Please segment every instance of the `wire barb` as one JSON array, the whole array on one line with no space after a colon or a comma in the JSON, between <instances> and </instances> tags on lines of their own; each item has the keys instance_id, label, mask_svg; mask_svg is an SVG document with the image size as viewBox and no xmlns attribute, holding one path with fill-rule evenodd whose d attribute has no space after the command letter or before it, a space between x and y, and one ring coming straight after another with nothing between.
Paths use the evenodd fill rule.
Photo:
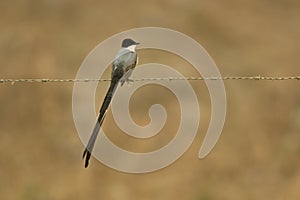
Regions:
<instances>
[{"instance_id":1,"label":"wire barb","mask_svg":"<svg viewBox=\"0 0 300 200\"><path fill-rule=\"evenodd\" d=\"M191 81L195 81L216 80L225 80L223 81L232 80L249 80L262 81L260 80L269 81L280 81L295 80L299 81L300 80L300 76L289 76L279 77L263 76L259 75L257 76L235 76L213 77L162 77L144 78L134 79L132 80L137 82L144 81L180 81L184 80ZM39 79L29 78L27 79L0 79L0 83L4 84L7 83L13 84L18 83L66 83L85 82L109 82L112 80L110 79L55 79L41 78Z\"/></svg>"}]
</instances>

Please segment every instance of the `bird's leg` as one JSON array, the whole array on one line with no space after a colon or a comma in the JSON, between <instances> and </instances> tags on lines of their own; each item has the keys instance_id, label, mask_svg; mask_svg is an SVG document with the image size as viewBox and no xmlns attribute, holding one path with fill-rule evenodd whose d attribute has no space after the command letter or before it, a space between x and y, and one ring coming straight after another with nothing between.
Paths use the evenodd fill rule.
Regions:
<instances>
[{"instance_id":1,"label":"bird's leg","mask_svg":"<svg viewBox=\"0 0 300 200\"><path fill-rule=\"evenodd\" d=\"M133 71L133 69L129 69L122 77L120 80L121 85L122 87L125 82L130 83L128 82L133 82L133 80L128 78L131 76L131 75Z\"/></svg>"}]
</instances>

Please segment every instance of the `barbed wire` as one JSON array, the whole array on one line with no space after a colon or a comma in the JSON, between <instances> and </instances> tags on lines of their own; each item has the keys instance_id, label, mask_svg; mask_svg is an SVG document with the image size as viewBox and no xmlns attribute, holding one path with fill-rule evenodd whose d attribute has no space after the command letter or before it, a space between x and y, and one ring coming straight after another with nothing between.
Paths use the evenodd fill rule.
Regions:
<instances>
[{"instance_id":1,"label":"barbed wire","mask_svg":"<svg viewBox=\"0 0 300 200\"><path fill-rule=\"evenodd\" d=\"M249 80L262 81L260 80L269 81L281 81L294 80L298 81L300 80L300 76L284 76L280 77L268 76L263 76L260 75L256 76L235 76L213 77L164 77L144 78L132 79L132 81L178 81L182 80L193 81L216 80ZM112 80L110 79L58 79L38 78L28 78L24 79L0 79L0 83L4 84L7 83L13 84L16 83L65 83L86 82L108 82Z\"/></svg>"}]
</instances>

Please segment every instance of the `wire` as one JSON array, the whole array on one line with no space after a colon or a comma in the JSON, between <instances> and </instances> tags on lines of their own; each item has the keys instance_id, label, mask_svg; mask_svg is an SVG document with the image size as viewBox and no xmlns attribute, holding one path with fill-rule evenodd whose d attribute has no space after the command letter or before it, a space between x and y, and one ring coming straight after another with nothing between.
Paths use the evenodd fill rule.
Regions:
<instances>
[{"instance_id":1,"label":"wire","mask_svg":"<svg viewBox=\"0 0 300 200\"><path fill-rule=\"evenodd\" d=\"M257 81L261 80L270 81L282 81L295 80L299 81L300 80L300 76L287 76L281 77L267 76L263 76L257 75L259 76L236 76L214 77L165 77L147 78L133 79L133 81L179 81L184 80L193 81L214 80L225 80L223 81L230 80L253 80ZM51 79L43 78L39 79L30 78L26 79L0 79L0 83L4 83L2 84L8 83L12 84L17 83L61 83L88 82L108 82L112 80L108 79Z\"/></svg>"}]
</instances>

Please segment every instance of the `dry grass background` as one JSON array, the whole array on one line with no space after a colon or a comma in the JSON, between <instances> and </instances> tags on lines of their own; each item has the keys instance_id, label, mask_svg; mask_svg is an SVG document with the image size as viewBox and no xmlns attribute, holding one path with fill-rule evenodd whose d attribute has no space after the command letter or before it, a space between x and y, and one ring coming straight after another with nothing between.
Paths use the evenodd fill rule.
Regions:
<instances>
[{"instance_id":1,"label":"dry grass background","mask_svg":"<svg viewBox=\"0 0 300 200\"><path fill-rule=\"evenodd\" d=\"M225 82L228 99L227 119L221 138L211 154L204 160L197 160L197 154L205 133L209 119L209 97L203 82L193 82L193 86L201 91L199 94L202 119L198 135L191 147L178 161L169 167L156 172L142 175L125 174L112 170L93 160L89 168L84 170L81 158L83 147L74 127L71 107L72 83L0 85L0 199L6 200L15 199L29 200L76 199L186 199L191 200L232 199L300 199L300 173L300 103L299 83L295 81L276 82L254 81L229 81ZM190 0L118 1L25 0L19 1L0 1L0 78L74 78L81 63L90 50L100 42L113 34L135 27L152 26L160 26L180 31L192 37L204 46L214 59L223 75L299 75L300 29L300 2L296 0L262 0L194 1ZM151 98L154 89L159 93L164 93L163 89L149 87L147 92L141 91L147 98L137 94L134 102L138 107L131 106L133 117L141 124L147 122L147 108L151 103L160 102L167 105L167 109L172 115L172 107L177 105L171 94L162 99ZM145 147L150 149L164 144L172 138L173 124L179 120L175 110L174 117L169 119L163 132ZM110 135L113 141L130 149L140 141L131 142L116 129L109 112L104 128L114 133ZM141 51L141 61L146 62L154 59L173 65L178 68L185 63L151 53ZM108 85L104 83L96 97L101 100ZM193 74L194 70L190 69L185 74Z\"/></svg>"}]
</instances>

